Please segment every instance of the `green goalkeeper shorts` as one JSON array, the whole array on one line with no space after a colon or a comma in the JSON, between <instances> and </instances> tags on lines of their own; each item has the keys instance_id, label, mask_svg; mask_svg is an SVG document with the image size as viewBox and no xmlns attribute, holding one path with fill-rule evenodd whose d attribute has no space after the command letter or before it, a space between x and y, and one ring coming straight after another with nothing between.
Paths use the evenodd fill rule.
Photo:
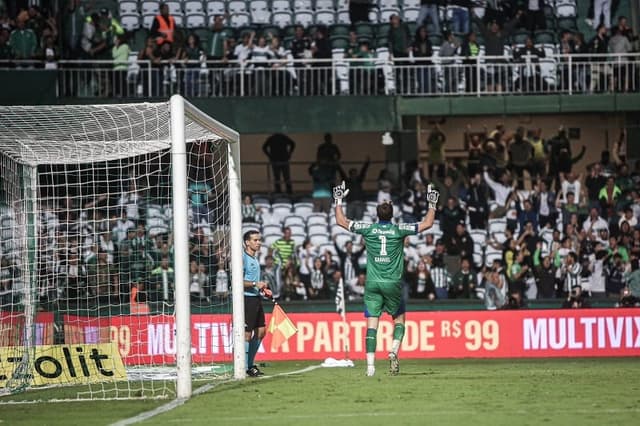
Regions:
<instances>
[{"instance_id":1,"label":"green goalkeeper shorts","mask_svg":"<svg viewBox=\"0 0 640 426\"><path fill-rule=\"evenodd\" d=\"M367 282L365 286L364 302L365 304L365 317L381 317L383 310L394 317L403 314L405 310L402 295L402 286L400 282L393 283L383 282Z\"/></svg>"}]
</instances>

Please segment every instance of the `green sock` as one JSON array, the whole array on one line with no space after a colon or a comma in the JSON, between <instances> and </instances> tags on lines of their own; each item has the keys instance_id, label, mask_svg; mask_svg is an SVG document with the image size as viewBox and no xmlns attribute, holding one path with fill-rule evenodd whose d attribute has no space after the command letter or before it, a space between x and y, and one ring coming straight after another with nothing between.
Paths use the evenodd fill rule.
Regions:
<instances>
[{"instance_id":1,"label":"green sock","mask_svg":"<svg viewBox=\"0 0 640 426\"><path fill-rule=\"evenodd\" d=\"M397 340L402 341L405 331L405 326L404 324L396 323L394 327L393 338L395 340Z\"/></svg>"},{"instance_id":2,"label":"green sock","mask_svg":"<svg viewBox=\"0 0 640 426\"><path fill-rule=\"evenodd\" d=\"M368 353L374 353L376 350L376 344L377 344L376 340L377 330L372 328L368 328L366 334L365 345L367 354Z\"/></svg>"}]
</instances>

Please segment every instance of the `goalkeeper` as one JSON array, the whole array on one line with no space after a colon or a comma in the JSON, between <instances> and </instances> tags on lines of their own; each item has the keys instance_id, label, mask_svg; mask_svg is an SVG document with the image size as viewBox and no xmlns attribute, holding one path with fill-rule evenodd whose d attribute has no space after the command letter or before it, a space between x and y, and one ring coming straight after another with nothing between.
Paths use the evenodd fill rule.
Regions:
<instances>
[{"instance_id":1,"label":"goalkeeper","mask_svg":"<svg viewBox=\"0 0 640 426\"><path fill-rule=\"evenodd\" d=\"M336 223L346 229L363 236L367 253L367 273L364 296L365 314L367 321L367 329L365 342L367 365L366 376L375 375L375 356L377 333L379 318L384 310L393 317L394 325L392 348L388 355L390 363L390 373L396 376L399 372L398 351L405 332L405 305L402 299L402 279L404 271L403 240L406 236L416 234L431 228L434 222L439 193L429 185L426 196L429 207L427 214L420 223L405 223L397 225L392 223L393 209L391 202L386 201L377 206L378 223L355 222L345 217L342 208L342 200L347 196L349 191L343 183L333 188L333 195L335 202Z\"/></svg>"}]
</instances>

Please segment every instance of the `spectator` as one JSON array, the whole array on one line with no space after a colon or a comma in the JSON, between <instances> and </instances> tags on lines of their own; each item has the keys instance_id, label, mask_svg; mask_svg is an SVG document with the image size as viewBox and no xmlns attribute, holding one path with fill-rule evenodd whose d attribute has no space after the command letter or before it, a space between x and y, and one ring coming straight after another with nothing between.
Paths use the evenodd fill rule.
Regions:
<instances>
[{"instance_id":1,"label":"spectator","mask_svg":"<svg viewBox=\"0 0 640 426\"><path fill-rule=\"evenodd\" d=\"M589 173L585 180L585 186L587 190L588 202L589 208L599 206L599 196L601 189L605 186L607 178L602 174L602 167L600 163L594 163L590 168Z\"/></svg>"},{"instance_id":2,"label":"spectator","mask_svg":"<svg viewBox=\"0 0 640 426\"><path fill-rule=\"evenodd\" d=\"M608 297L614 297L619 298L625 285L624 277L625 271L625 266L623 263L621 255L616 253L613 257L609 257L609 261L605 267L606 281L606 292Z\"/></svg>"},{"instance_id":3,"label":"spectator","mask_svg":"<svg viewBox=\"0 0 640 426\"><path fill-rule=\"evenodd\" d=\"M417 69L418 89L421 94L431 93L435 91L435 75L432 62L430 59L433 55L433 46L428 36L428 32L426 26L422 25L417 28L412 46L412 53L414 58L421 58L420 62L417 62L418 70Z\"/></svg>"},{"instance_id":4,"label":"spectator","mask_svg":"<svg viewBox=\"0 0 640 426\"><path fill-rule=\"evenodd\" d=\"M478 89L478 61L477 59L480 53L480 45L478 44L476 32L471 31L466 37L464 42L462 43L461 48L460 55L464 57L463 61L465 80L465 89L466 93L475 93Z\"/></svg>"},{"instance_id":5,"label":"spectator","mask_svg":"<svg viewBox=\"0 0 640 426\"><path fill-rule=\"evenodd\" d=\"M431 279L429 271L425 262L421 260L417 263L415 271L407 274L407 278L411 289L411 296L418 298L425 298L431 301L435 300L436 296L435 288Z\"/></svg>"},{"instance_id":6,"label":"spectator","mask_svg":"<svg viewBox=\"0 0 640 426\"><path fill-rule=\"evenodd\" d=\"M615 61L613 67L613 87L616 92L625 92L629 91L630 78L633 74L634 70L634 66L627 62L629 58L622 56L610 58ZM614 27L611 32L611 37L609 41L609 50L611 54L617 54L624 55L632 52L633 50L632 45L628 38L619 31L617 27Z\"/></svg>"},{"instance_id":7,"label":"spectator","mask_svg":"<svg viewBox=\"0 0 640 426\"><path fill-rule=\"evenodd\" d=\"M607 177L605 186L601 188L598 197L602 211L609 217L614 217L616 204L618 200L622 193L621 189L615 183L615 178L612 176Z\"/></svg>"},{"instance_id":8,"label":"spectator","mask_svg":"<svg viewBox=\"0 0 640 426\"><path fill-rule=\"evenodd\" d=\"M629 206L624 208L623 212L618 212L620 218L617 225L621 228L623 223L625 222L632 228L636 228L638 224L638 219L634 214L633 209Z\"/></svg>"},{"instance_id":9,"label":"spectator","mask_svg":"<svg viewBox=\"0 0 640 426\"><path fill-rule=\"evenodd\" d=\"M247 194L243 199L243 203L241 207L242 219L242 223L261 223L260 213L255 205L251 196Z\"/></svg>"},{"instance_id":10,"label":"spectator","mask_svg":"<svg viewBox=\"0 0 640 426\"><path fill-rule=\"evenodd\" d=\"M328 294L328 285L325 272L324 273L322 260L319 256L313 259L313 264L312 268L310 272L310 283L307 288L307 292L310 299L322 299L327 298Z\"/></svg>"},{"instance_id":11,"label":"spectator","mask_svg":"<svg viewBox=\"0 0 640 426\"><path fill-rule=\"evenodd\" d=\"M472 133L470 124L468 124L465 131L464 138L464 149L468 152L467 167L467 174L470 178L482 171L480 161L483 153L482 140L481 138L482 134L477 132Z\"/></svg>"},{"instance_id":12,"label":"spectator","mask_svg":"<svg viewBox=\"0 0 640 426\"><path fill-rule=\"evenodd\" d=\"M607 90L610 86L609 78L611 77L608 70L605 57L599 56L593 56L591 59L591 71L590 92L602 91ZM597 33L592 39L589 44L589 52L599 55L602 54L607 54L609 50L609 38L607 35L607 26L600 24L597 28Z\"/></svg>"},{"instance_id":13,"label":"spectator","mask_svg":"<svg viewBox=\"0 0 640 426\"><path fill-rule=\"evenodd\" d=\"M474 15L472 19L476 22L480 29L485 41L485 54L488 56L504 56L504 51L505 43L522 15L522 11L518 11L517 15L512 19L504 24L502 31L497 21L492 21L488 29L478 17ZM506 87L506 74L503 65L505 60L501 59L491 59L486 62L493 64L493 68L490 68L487 73L487 90L492 91L501 92L503 87Z\"/></svg>"},{"instance_id":14,"label":"spectator","mask_svg":"<svg viewBox=\"0 0 640 426\"><path fill-rule=\"evenodd\" d=\"M54 38L50 36L43 38L43 43L44 65L44 69L50 70L54 70L58 68L58 64L57 62L59 58L55 44Z\"/></svg>"},{"instance_id":15,"label":"spectator","mask_svg":"<svg viewBox=\"0 0 640 426\"><path fill-rule=\"evenodd\" d=\"M130 52L130 48L124 35L118 35L114 46L112 49L112 57L114 62L113 69L113 81L112 85L113 89L113 94L116 97L128 97L127 77L128 63Z\"/></svg>"},{"instance_id":16,"label":"spectator","mask_svg":"<svg viewBox=\"0 0 640 426\"><path fill-rule=\"evenodd\" d=\"M205 288L208 286L209 281L209 277L207 273L204 265L200 264L197 261L193 260L190 263L190 293L192 302L197 302L201 301L206 300Z\"/></svg>"},{"instance_id":17,"label":"spectator","mask_svg":"<svg viewBox=\"0 0 640 426\"><path fill-rule=\"evenodd\" d=\"M460 206L456 197L451 196L447 198L446 205L442 209L440 213L440 218L441 228L444 234L448 236L453 236L456 230L456 226L461 222L464 222L466 216L466 212Z\"/></svg>"},{"instance_id":18,"label":"spectator","mask_svg":"<svg viewBox=\"0 0 640 426\"><path fill-rule=\"evenodd\" d=\"M272 288L273 292L273 298L276 299L280 297L283 289L283 283L282 281L286 267L291 263L295 264L295 242L291 238L291 228L285 227L283 230L283 236L272 244L271 251L276 267L276 286Z\"/></svg>"},{"instance_id":19,"label":"spectator","mask_svg":"<svg viewBox=\"0 0 640 426\"><path fill-rule=\"evenodd\" d=\"M73 59L81 56L80 46L85 18L85 11L81 0L67 0L67 6L62 14L62 20L61 24L63 37L62 42L62 54L65 59Z\"/></svg>"},{"instance_id":20,"label":"spectator","mask_svg":"<svg viewBox=\"0 0 640 426\"><path fill-rule=\"evenodd\" d=\"M470 225L471 229L485 229L489 210L487 202L488 196L488 191L486 186L483 182L480 174L478 173L470 177L470 185L467 192L466 201L465 199L468 212Z\"/></svg>"},{"instance_id":21,"label":"spectator","mask_svg":"<svg viewBox=\"0 0 640 426\"><path fill-rule=\"evenodd\" d=\"M631 271L626 273L625 274L625 281L627 284L626 286L631 296L635 298L636 302L640 301L640 273L639 260L634 258L631 262Z\"/></svg>"},{"instance_id":22,"label":"spectator","mask_svg":"<svg viewBox=\"0 0 640 426\"><path fill-rule=\"evenodd\" d=\"M313 95L327 95L332 94L331 83L332 76L330 67L332 55L331 47L328 35L327 27L321 26L316 30L314 39L311 46L312 57L318 61L312 64L318 69L314 71L315 76L314 81L315 85L312 92Z\"/></svg>"},{"instance_id":23,"label":"spectator","mask_svg":"<svg viewBox=\"0 0 640 426\"><path fill-rule=\"evenodd\" d=\"M396 88L405 94L410 88L410 79L407 67L410 64L402 59L408 58L411 48L411 35L409 27L403 22L397 14L390 15L390 27L387 36L389 51L391 53L396 69Z\"/></svg>"},{"instance_id":24,"label":"spectator","mask_svg":"<svg viewBox=\"0 0 640 426\"><path fill-rule=\"evenodd\" d=\"M468 258L464 257L461 260L461 269L453 276L452 281L450 295L452 299L464 299L475 298L475 292L477 281L477 277L474 271L471 270L471 263Z\"/></svg>"},{"instance_id":25,"label":"spectator","mask_svg":"<svg viewBox=\"0 0 640 426\"><path fill-rule=\"evenodd\" d=\"M548 299L555 297L555 291L556 269L553 263L551 256L545 256L540 262L542 242L538 242L536 250L534 254L534 274L539 298Z\"/></svg>"},{"instance_id":26,"label":"spectator","mask_svg":"<svg viewBox=\"0 0 640 426\"><path fill-rule=\"evenodd\" d=\"M316 161L321 164L325 165L329 165L337 168L339 163L341 159L341 153L337 145L333 143L333 139L331 133L324 133L324 142L318 146L316 154Z\"/></svg>"},{"instance_id":27,"label":"spectator","mask_svg":"<svg viewBox=\"0 0 640 426\"><path fill-rule=\"evenodd\" d=\"M274 265L274 258L270 255L266 255L264 260L264 264L261 269L261 280L268 284L268 288L273 289L277 288L277 283L278 281L276 277L277 273L276 267Z\"/></svg>"},{"instance_id":28,"label":"spectator","mask_svg":"<svg viewBox=\"0 0 640 426\"><path fill-rule=\"evenodd\" d=\"M25 27L28 20L28 14L24 13L20 13L16 20L16 28L11 33L9 40L9 44L11 47L13 54L15 60L27 60L34 59L38 45L38 40L35 33L32 29Z\"/></svg>"},{"instance_id":29,"label":"spectator","mask_svg":"<svg viewBox=\"0 0 640 426\"><path fill-rule=\"evenodd\" d=\"M342 249L337 243L336 236L334 236L333 240L336 251L340 260L340 266L341 276L344 278L345 282L349 282L355 278L361 271L359 260L365 250L364 244L361 244L361 249L354 251L353 241L347 241Z\"/></svg>"},{"instance_id":30,"label":"spectator","mask_svg":"<svg viewBox=\"0 0 640 426\"><path fill-rule=\"evenodd\" d=\"M379 174L377 181L378 185L377 202L379 204L384 203L382 202L392 201L393 198L391 193L392 189L392 183L390 179L388 169L382 169Z\"/></svg>"},{"instance_id":31,"label":"spectator","mask_svg":"<svg viewBox=\"0 0 640 426\"><path fill-rule=\"evenodd\" d=\"M428 160L428 167L429 177L432 179L436 178L444 179L445 175L445 157L444 146L446 142L446 137L440 128L439 124L435 123L429 136L427 141L427 145L429 149Z\"/></svg>"},{"instance_id":32,"label":"spectator","mask_svg":"<svg viewBox=\"0 0 640 426\"><path fill-rule=\"evenodd\" d=\"M370 163L370 157L366 155L365 162L359 171L355 168L350 168L347 176L341 166L338 166L341 177L349 191L347 207L347 217L357 220L361 220L365 211L365 207L366 195L363 186Z\"/></svg>"},{"instance_id":33,"label":"spectator","mask_svg":"<svg viewBox=\"0 0 640 426\"><path fill-rule=\"evenodd\" d=\"M162 66L163 86L162 92L165 94L172 94L176 92L178 88L177 85L178 81L177 76L177 71L175 67L175 63L179 57L180 47L175 46L169 42L165 42L160 45L159 54Z\"/></svg>"},{"instance_id":34,"label":"spectator","mask_svg":"<svg viewBox=\"0 0 640 426\"><path fill-rule=\"evenodd\" d=\"M524 189L524 171L529 169L533 156L533 148L524 137L524 127L519 127L515 133L513 141L509 146L509 165L511 170L517 178L517 185L518 189Z\"/></svg>"},{"instance_id":35,"label":"spectator","mask_svg":"<svg viewBox=\"0 0 640 426\"><path fill-rule=\"evenodd\" d=\"M587 235L589 235L593 238L596 238L598 234L601 230L606 230L608 233L608 226L607 221L600 217L596 208L591 208L589 215L583 223L583 230L587 232Z\"/></svg>"},{"instance_id":36,"label":"spectator","mask_svg":"<svg viewBox=\"0 0 640 426\"><path fill-rule=\"evenodd\" d=\"M159 14L154 19L150 31L150 36L155 38L158 46L162 45L166 42L173 44L175 40L176 23L174 17L170 15L170 11L168 5L165 3L161 3L159 9Z\"/></svg>"},{"instance_id":37,"label":"spectator","mask_svg":"<svg viewBox=\"0 0 640 426\"><path fill-rule=\"evenodd\" d=\"M423 258L426 256L431 256L434 252L436 248L434 234L425 234L425 240L423 244L419 244L418 249L418 253L421 258Z\"/></svg>"},{"instance_id":38,"label":"spectator","mask_svg":"<svg viewBox=\"0 0 640 426\"><path fill-rule=\"evenodd\" d=\"M546 29L546 23L544 9L545 4L543 0L535 0L526 2L526 10L524 14L525 24L526 29L530 32L533 32L537 30L542 30Z\"/></svg>"},{"instance_id":39,"label":"spectator","mask_svg":"<svg viewBox=\"0 0 640 426\"><path fill-rule=\"evenodd\" d=\"M543 81L540 74L539 62L540 58L545 58L545 50L536 48L533 43L533 39L529 36L525 42L525 46L518 49L514 52L514 59L518 62L525 64L519 68L519 76L515 83L516 87L523 92L535 92L543 89Z\"/></svg>"},{"instance_id":40,"label":"spectator","mask_svg":"<svg viewBox=\"0 0 640 426\"><path fill-rule=\"evenodd\" d=\"M301 282L294 263L290 262L285 265L283 272L283 288L286 301L295 300L308 300L307 291L305 285Z\"/></svg>"},{"instance_id":41,"label":"spectator","mask_svg":"<svg viewBox=\"0 0 640 426\"><path fill-rule=\"evenodd\" d=\"M421 5L419 13L416 22L417 26L419 27L423 25L427 26L431 22L432 27L433 34L440 34L439 16L439 12L438 7L441 1L437 0L421 0ZM430 22L425 22L425 21L429 20Z\"/></svg>"},{"instance_id":42,"label":"spectator","mask_svg":"<svg viewBox=\"0 0 640 426\"><path fill-rule=\"evenodd\" d=\"M483 174L484 180L494 193L494 197L497 207L491 212L490 217L502 217L506 214L507 208L507 202L511 193L515 188L516 182L510 183L510 177L507 172L502 172L500 175L499 182L494 181L489 175L485 166L485 170Z\"/></svg>"},{"instance_id":43,"label":"spectator","mask_svg":"<svg viewBox=\"0 0 640 426\"><path fill-rule=\"evenodd\" d=\"M575 251L570 251L564 259L561 269L562 276L564 277L564 283L563 290L564 294L568 294L574 291L574 289L581 286L581 279L582 267L578 261L578 257Z\"/></svg>"},{"instance_id":44,"label":"spectator","mask_svg":"<svg viewBox=\"0 0 640 426\"><path fill-rule=\"evenodd\" d=\"M310 279L311 271L313 267L313 260L315 256L315 249L308 238L303 241L301 246L299 247L297 255L298 255L297 263L299 266L298 272L299 274L300 280L305 286L308 290L311 284Z\"/></svg>"},{"instance_id":45,"label":"spectator","mask_svg":"<svg viewBox=\"0 0 640 426\"><path fill-rule=\"evenodd\" d=\"M460 220L455 227L455 232L452 237L448 238L447 250L447 254L453 256L458 256L463 259L468 259L473 257L474 249L474 242L470 235L466 229L464 220Z\"/></svg>"},{"instance_id":46,"label":"spectator","mask_svg":"<svg viewBox=\"0 0 640 426\"><path fill-rule=\"evenodd\" d=\"M290 174L290 159L296 145L292 139L281 133L276 133L267 138L262 147L262 150L270 161L274 177L274 189L276 193L281 193L281 177L283 180L288 194L292 194L292 186Z\"/></svg>"},{"instance_id":47,"label":"spectator","mask_svg":"<svg viewBox=\"0 0 640 426\"><path fill-rule=\"evenodd\" d=\"M539 180L538 185L534 186L533 202L535 211L538 211L538 225L541 230L548 225L554 228L557 219L556 196L554 192L548 190L546 180Z\"/></svg>"},{"instance_id":48,"label":"spectator","mask_svg":"<svg viewBox=\"0 0 640 426\"><path fill-rule=\"evenodd\" d=\"M159 50L154 38L150 37L147 38L145 46L138 52L138 61L149 61L151 64L150 79L151 77L151 92L148 96L153 96L159 94L159 83L161 63L161 59ZM141 84L144 94L149 84L148 80L148 72L141 72L142 77Z\"/></svg>"},{"instance_id":49,"label":"spectator","mask_svg":"<svg viewBox=\"0 0 640 426\"><path fill-rule=\"evenodd\" d=\"M572 193L574 194L574 200L577 205L585 204L582 185L581 180L575 173L568 173L565 178L564 173L560 173L561 190L561 194L560 203L567 203L567 194Z\"/></svg>"},{"instance_id":50,"label":"spectator","mask_svg":"<svg viewBox=\"0 0 640 426\"><path fill-rule=\"evenodd\" d=\"M335 176L335 172L332 166L322 165L318 163L312 163L308 170L313 182L312 195L315 212L322 212L329 213L332 197L330 189L332 187Z\"/></svg>"},{"instance_id":51,"label":"spectator","mask_svg":"<svg viewBox=\"0 0 640 426\"><path fill-rule=\"evenodd\" d=\"M202 70L201 66L204 59L204 53L200 44L200 40L196 33L191 33L188 36L181 54L177 59L185 61L186 73L184 83L184 91L187 96L199 96L201 87L200 80L201 80Z\"/></svg>"},{"instance_id":52,"label":"spectator","mask_svg":"<svg viewBox=\"0 0 640 426\"><path fill-rule=\"evenodd\" d=\"M460 42L450 31L445 31L443 34L443 42L439 50L439 55L444 75L444 93L457 93L459 67L453 59L443 59L446 58L452 58L457 55L458 50L460 46Z\"/></svg>"},{"instance_id":53,"label":"spectator","mask_svg":"<svg viewBox=\"0 0 640 426\"><path fill-rule=\"evenodd\" d=\"M432 265L430 269L430 274L435 288L436 294L436 299L447 299L448 297L449 287L451 282L451 278L449 273L446 268L443 256L437 254L433 256Z\"/></svg>"},{"instance_id":54,"label":"spectator","mask_svg":"<svg viewBox=\"0 0 640 426\"><path fill-rule=\"evenodd\" d=\"M3 28L4 29L0 29L0 60L6 61L13 59L13 52L12 48L9 44L9 38L10 36L8 30Z\"/></svg>"},{"instance_id":55,"label":"spectator","mask_svg":"<svg viewBox=\"0 0 640 426\"><path fill-rule=\"evenodd\" d=\"M493 310L500 309L505 305L507 285L506 284L506 280L503 274L497 270L493 269L484 274L485 296L485 305L488 310Z\"/></svg>"},{"instance_id":56,"label":"spectator","mask_svg":"<svg viewBox=\"0 0 640 426\"><path fill-rule=\"evenodd\" d=\"M594 0L594 12L593 29L598 30L602 26L608 29L611 25L611 0Z\"/></svg>"},{"instance_id":57,"label":"spectator","mask_svg":"<svg viewBox=\"0 0 640 426\"><path fill-rule=\"evenodd\" d=\"M413 181L411 186L405 192L402 198L401 210L402 214L402 221L405 223L413 223L417 221L415 213L417 199L420 193L420 182L416 181Z\"/></svg>"}]
</instances>

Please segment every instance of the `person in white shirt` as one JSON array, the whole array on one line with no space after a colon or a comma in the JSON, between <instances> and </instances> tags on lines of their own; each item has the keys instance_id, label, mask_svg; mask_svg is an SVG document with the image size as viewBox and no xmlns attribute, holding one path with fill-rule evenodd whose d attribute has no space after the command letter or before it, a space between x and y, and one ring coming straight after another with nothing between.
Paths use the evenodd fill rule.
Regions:
<instances>
[{"instance_id":1,"label":"person in white shirt","mask_svg":"<svg viewBox=\"0 0 640 426\"><path fill-rule=\"evenodd\" d=\"M582 191L582 185L580 181L577 176L573 173L568 173L565 180L564 174L560 174L561 184L561 203L564 204L567 202L567 194L571 191L574 195L575 204L580 205L581 201Z\"/></svg>"},{"instance_id":2,"label":"person in white shirt","mask_svg":"<svg viewBox=\"0 0 640 426\"><path fill-rule=\"evenodd\" d=\"M595 208L590 209L589 217L583 222L583 229L590 235L594 238L597 238L599 234L599 231L604 229L608 231L608 226L607 222L603 218L599 216L598 210Z\"/></svg>"},{"instance_id":3,"label":"person in white shirt","mask_svg":"<svg viewBox=\"0 0 640 426\"><path fill-rule=\"evenodd\" d=\"M633 210L631 207L626 207L622 213L619 213L621 216L620 220L619 218L618 226L621 227L622 223L626 221L629 225L631 228L635 228L637 226L638 222L637 217L634 215Z\"/></svg>"},{"instance_id":4,"label":"person in white shirt","mask_svg":"<svg viewBox=\"0 0 640 426\"><path fill-rule=\"evenodd\" d=\"M253 44L253 40L255 36L255 31L250 33L245 33L242 39L242 43L237 45L234 50L234 54L239 62L244 62L248 60L252 52L254 46Z\"/></svg>"},{"instance_id":5,"label":"person in white shirt","mask_svg":"<svg viewBox=\"0 0 640 426\"><path fill-rule=\"evenodd\" d=\"M422 258L425 256L433 254L436 248L435 243L434 234L425 234L425 242L417 246L419 256Z\"/></svg>"},{"instance_id":6,"label":"person in white shirt","mask_svg":"<svg viewBox=\"0 0 640 426\"><path fill-rule=\"evenodd\" d=\"M491 212L491 218L502 217L506 214L507 209L506 205L509 199L510 194L514 191L517 181L514 180L512 184L511 179L507 172L502 172L499 182L494 181L489 174L486 167L485 168L483 175L484 180L494 193L494 199L498 206L498 207Z\"/></svg>"}]
</instances>

